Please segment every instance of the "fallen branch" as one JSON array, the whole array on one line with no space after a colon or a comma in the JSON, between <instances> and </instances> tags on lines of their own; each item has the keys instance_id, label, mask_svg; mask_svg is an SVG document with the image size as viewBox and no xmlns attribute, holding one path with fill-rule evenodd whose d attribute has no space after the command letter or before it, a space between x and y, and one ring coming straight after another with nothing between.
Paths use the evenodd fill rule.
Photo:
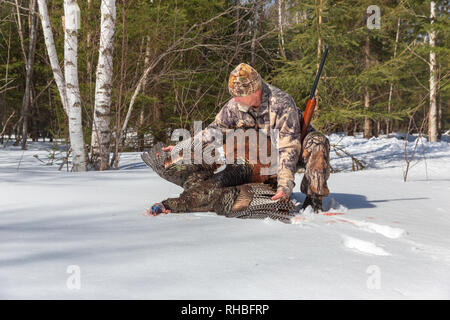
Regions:
<instances>
[{"instance_id":1,"label":"fallen branch","mask_svg":"<svg viewBox=\"0 0 450 320\"><path fill-rule=\"evenodd\" d=\"M0 136L3 136L4 133L8 124L8 123L13 116L14 116L16 111L12 111L14 112L9 116L4 125L3 128L2 133L1 131Z\"/></svg>"},{"instance_id":2,"label":"fallen branch","mask_svg":"<svg viewBox=\"0 0 450 320\"><path fill-rule=\"evenodd\" d=\"M21 123L23 117L21 116L15 125L13 126L12 131L15 131L16 127ZM6 147L11 137L9 134L7 141L6 139L6 141L3 145L3 148L7 148Z\"/></svg>"},{"instance_id":3,"label":"fallen branch","mask_svg":"<svg viewBox=\"0 0 450 320\"><path fill-rule=\"evenodd\" d=\"M407 180L408 173L411 166L411 162L414 160L418 144L418 142L422 140L423 132L427 118L424 118L423 120L420 128L417 128L417 125L415 124L414 117L414 113L410 118L410 120L407 133L405 139L404 152L404 156L406 164L406 168L403 172L403 179L405 183ZM411 124L413 124L418 130L418 137L415 141L414 147L410 158L408 155L408 138L410 134L411 128ZM428 175L426 167L426 163L425 161L425 167L427 176L428 178ZM425 160L424 149L423 147L423 153L422 154ZM423 146L423 142L422 142L422 146Z\"/></svg>"},{"instance_id":4,"label":"fallen branch","mask_svg":"<svg viewBox=\"0 0 450 320\"><path fill-rule=\"evenodd\" d=\"M337 155L342 158L343 156L338 152L341 152L345 154L347 156L351 158L352 162L352 171L357 171L362 170L364 169L366 165L363 161L358 159L350 153L342 148L335 144L331 144L331 148L332 146L334 150Z\"/></svg>"}]
</instances>

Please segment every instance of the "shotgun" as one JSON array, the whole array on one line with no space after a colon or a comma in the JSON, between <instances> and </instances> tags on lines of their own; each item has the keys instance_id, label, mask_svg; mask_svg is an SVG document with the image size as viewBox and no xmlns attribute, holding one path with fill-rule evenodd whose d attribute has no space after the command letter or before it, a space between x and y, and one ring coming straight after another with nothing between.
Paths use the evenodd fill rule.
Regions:
<instances>
[{"instance_id":1,"label":"shotgun","mask_svg":"<svg viewBox=\"0 0 450 320\"><path fill-rule=\"evenodd\" d=\"M329 46L326 46L319 68L312 89L304 112L303 121L301 125L301 142L303 145L303 141L307 133L307 129L311 121L314 111L316 104L315 93L319 80L327 55Z\"/></svg>"}]
</instances>

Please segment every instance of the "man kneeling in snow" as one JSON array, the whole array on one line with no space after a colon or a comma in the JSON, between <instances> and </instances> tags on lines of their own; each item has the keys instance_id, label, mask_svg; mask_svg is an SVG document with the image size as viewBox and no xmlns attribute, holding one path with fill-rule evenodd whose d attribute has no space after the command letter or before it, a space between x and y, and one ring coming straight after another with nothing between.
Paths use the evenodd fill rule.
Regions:
<instances>
[{"instance_id":1,"label":"man kneeling in snow","mask_svg":"<svg viewBox=\"0 0 450 320\"><path fill-rule=\"evenodd\" d=\"M301 132L302 114L289 94L264 82L257 71L247 64L241 63L231 72L228 83L229 91L233 98L229 100L217 115L214 121L201 133L203 137L203 147L213 142L213 136L210 132L214 129L221 130L225 135L228 129L244 129L254 128L268 133L272 130L277 130L279 134L278 141L279 158L276 182L273 186L276 191L274 195L270 197L270 201L283 202L288 202L295 185L294 177L298 164L306 169L301 185L301 191L307 195L302 208L311 205L316 213L322 209L322 198L330 193L326 183L330 173L329 158L329 141L325 136L317 132L310 126L303 142L303 151L301 155ZM187 143L193 150L194 139L188 139L174 146L170 146L161 150L167 152L185 149ZM240 183L236 181L237 185L252 182L244 179ZM164 203L169 206L171 205L166 201L161 204L163 211L168 209L164 207ZM173 206L176 200L172 200Z\"/></svg>"}]
</instances>

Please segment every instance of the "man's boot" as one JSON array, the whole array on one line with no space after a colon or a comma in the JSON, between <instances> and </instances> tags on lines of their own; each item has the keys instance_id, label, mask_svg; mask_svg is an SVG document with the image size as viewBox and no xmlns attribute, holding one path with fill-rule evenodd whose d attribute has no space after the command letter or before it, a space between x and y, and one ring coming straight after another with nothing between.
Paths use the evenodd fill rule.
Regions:
<instances>
[{"instance_id":1,"label":"man's boot","mask_svg":"<svg viewBox=\"0 0 450 320\"><path fill-rule=\"evenodd\" d=\"M318 197L318 198L307 196L304 202L303 201L302 209L306 209L309 206L311 206L314 212L317 213L320 211L322 211L322 197Z\"/></svg>"},{"instance_id":2,"label":"man's boot","mask_svg":"<svg viewBox=\"0 0 450 320\"><path fill-rule=\"evenodd\" d=\"M305 138L303 145L302 161L305 165L305 171L301 186L301 192L307 195L302 207L303 210L309 206L313 207L313 211L317 213L322 210L322 199L329 195L329 190L327 185L327 181L330 174L329 156L330 146L328 139L324 135L317 132L310 132Z\"/></svg>"}]
</instances>

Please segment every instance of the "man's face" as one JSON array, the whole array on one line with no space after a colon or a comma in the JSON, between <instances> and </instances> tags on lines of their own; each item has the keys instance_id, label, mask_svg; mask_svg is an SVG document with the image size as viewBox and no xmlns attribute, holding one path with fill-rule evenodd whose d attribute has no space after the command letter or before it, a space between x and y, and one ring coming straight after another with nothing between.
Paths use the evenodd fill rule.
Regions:
<instances>
[{"instance_id":1,"label":"man's face","mask_svg":"<svg viewBox=\"0 0 450 320\"><path fill-rule=\"evenodd\" d=\"M249 106L257 108L260 106L262 98L262 91L261 89L249 95L238 97L234 97L234 101L244 106Z\"/></svg>"}]
</instances>

